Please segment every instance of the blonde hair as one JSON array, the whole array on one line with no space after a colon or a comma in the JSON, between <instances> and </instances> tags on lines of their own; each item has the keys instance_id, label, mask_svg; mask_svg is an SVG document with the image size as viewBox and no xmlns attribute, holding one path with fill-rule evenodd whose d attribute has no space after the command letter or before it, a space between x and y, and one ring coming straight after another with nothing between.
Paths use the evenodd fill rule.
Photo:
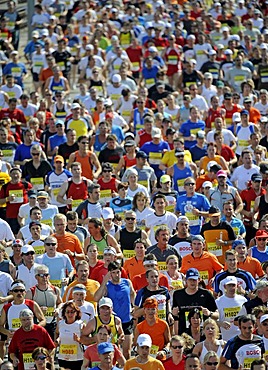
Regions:
<instances>
[{"instance_id":1,"label":"blonde hair","mask_svg":"<svg viewBox=\"0 0 268 370\"><path fill-rule=\"evenodd\" d=\"M219 328L215 320L214 320L210 318L209 318L205 320L203 326L203 333L205 333L205 330L206 326L211 325L213 325L215 328L216 338L219 338Z\"/></svg>"},{"instance_id":2,"label":"blonde hair","mask_svg":"<svg viewBox=\"0 0 268 370\"><path fill-rule=\"evenodd\" d=\"M219 359L220 361L219 357L216 352L212 351L208 351L205 356L203 362L204 365L208 362L211 357L216 357L219 364Z\"/></svg>"}]
</instances>

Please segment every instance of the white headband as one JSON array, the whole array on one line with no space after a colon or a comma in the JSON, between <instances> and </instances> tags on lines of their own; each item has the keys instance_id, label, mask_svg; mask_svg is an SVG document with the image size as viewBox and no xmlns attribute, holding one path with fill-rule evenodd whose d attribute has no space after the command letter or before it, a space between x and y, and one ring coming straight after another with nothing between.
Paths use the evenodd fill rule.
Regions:
<instances>
[{"instance_id":1,"label":"white headband","mask_svg":"<svg viewBox=\"0 0 268 370\"><path fill-rule=\"evenodd\" d=\"M25 291L25 287L22 283L18 282L19 283L14 283L16 284L12 285L11 290L15 290L14 289L19 287L24 289Z\"/></svg>"},{"instance_id":2,"label":"white headband","mask_svg":"<svg viewBox=\"0 0 268 370\"><path fill-rule=\"evenodd\" d=\"M146 260L144 261L143 262L144 267L145 266L154 264L156 266L157 265L157 261L153 260Z\"/></svg>"}]
</instances>

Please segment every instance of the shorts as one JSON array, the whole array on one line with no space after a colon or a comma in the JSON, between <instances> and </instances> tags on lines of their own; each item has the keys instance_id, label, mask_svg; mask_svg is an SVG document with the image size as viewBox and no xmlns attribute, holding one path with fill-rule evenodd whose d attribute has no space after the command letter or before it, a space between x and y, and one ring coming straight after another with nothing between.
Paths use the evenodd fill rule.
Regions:
<instances>
[{"instance_id":1,"label":"shorts","mask_svg":"<svg viewBox=\"0 0 268 370\"><path fill-rule=\"evenodd\" d=\"M38 73L32 72L33 81L35 82L39 82L39 77Z\"/></svg>"},{"instance_id":2,"label":"shorts","mask_svg":"<svg viewBox=\"0 0 268 370\"><path fill-rule=\"evenodd\" d=\"M131 335L133 332L133 318L131 321L124 323L122 323L122 325L123 331L125 335Z\"/></svg>"},{"instance_id":3,"label":"shorts","mask_svg":"<svg viewBox=\"0 0 268 370\"><path fill-rule=\"evenodd\" d=\"M81 369L83 362L83 360L73 361L69 361L58 359L58 362L59 366L66 369L75 370Z\"/></svg>"}]
</instances>

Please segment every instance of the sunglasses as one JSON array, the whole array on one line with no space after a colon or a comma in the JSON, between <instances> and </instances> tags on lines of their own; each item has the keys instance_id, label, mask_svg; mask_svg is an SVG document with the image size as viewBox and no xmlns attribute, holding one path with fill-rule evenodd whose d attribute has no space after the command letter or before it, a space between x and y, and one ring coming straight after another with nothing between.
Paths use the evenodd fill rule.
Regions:
<instances>
[{"instance_id":1,"label":"sunglasses","mask_svg":"<svg viewBox=\"0 0 268 370\"><path fill-rule=\"evenodd\" d=\"M45 243L45 245L50 246L56 246L56 243Z\"/></svg>"},{"instance_id":2,"label":"sunglasses","mask_svg":"<svg viewBox=\"0 0 268 370\"><path fill-rule=\"evenodd\" d=\"M88 143L90 142L81 142L81 144L86 145L90 144Z\"/></svg>"},{"instance_id":3,"label":"sunglasses","mask_svg":"<svg viewBox=\"0 0 268 370\"><path fill-rule=\"evenodd\" d=\"M127 217L124 219L128 221L131 220L133 221L136 220L136 218L130 217Z\"/></svg>"},{"instance_id":4,"label":"sunglasses","mask_svg":"<svg viewBox=\"0 0 268 370\"><path fill-rule=\"evenodd\" d=\"M42 361L46 359L48 357L44 355L41 355L37 357L36 360L42 360Z\"/></svg>"},{"instance_id":5,"label":"sunglasses","mask_svg":"<svg viewBox=\"0 0 268 370\"><path fill-rule=\"evenodd\" d=\"M268 239L266 238L255 238L258 240L262 241L266 241Z\"/></svg>"},{"instance_id":6,"label":"sunglasses","mask_svg":"<svg viewBox=\"0 0 268 370\"><path fill-rule=\"evenodd\" d=\"M143 101L137 101L137 104L143 104Z\"/></svg>"},{"instance_id":7,"label":"sunglasses","mask_svg":"<svg viewBox=\"0 0 268 370\"><path fill-rule=\"evenodd\" d=\"M30 252L24 253L26 256L33 255L36 253L32 251Z\"/></svg>"},{"instance_id":8,"label":"sunglasses","mask_svg":"<svg viewBox=\"0 0 268 370\"><path fill-rule=\"evenodd\" d=\"M56 128L61 127L63 127L63 125L58 124L57 123Z\"/></svg>"},{"instance_id":9,"label":"sunglasses","mask_svg":"<svg viewBox=\"0 0 268 370\"><path fill-rule=\"evenodd\" d=\"M39 156L41 154L39 153L32 153L32 156Z\"/></svg>"},{"instance_id":10,"label":"sunglasses","mask_svg":"<svg viewBox=\"0 0 268 370\"><path fill-rule=\"evenodd\" d=\"M73 310L70 310L66 311L68 310L64 311L68 314L73 314L77 311Z\"/></svg>"},{"instance_id":11,"label":"sunglasses","mask_svg":"<svg viewBox=\"0 0 268 370\"><path fill-rule=\"evenodd\" d=\"M182 345L179 345L175 346L170 346L174 349L181 349L184 347Z\"/></svg>"},{"instance_id":12,"label":"sunglasses","mask_svg":"<svg viewBox=\"0 0 268 370\"><path fill-rule=\"evenodd\" d=\"M194 183L185 183L185 186L194 186L196 184Z\"/></svg>"},{"instance_id":13,"label":"sunglasses","mask_svg":"<svg viewBox=\"0 0 268 370\"><path fill-rule=\"evenodd\" d=\"M206 364L210 366L217 366L218 364L218 362L207 362Z\"/></svg>"},{"instance_id":14,"label":"sunglasses","mask_svg":"<svg viewBox=\"0 0 268 370\"><path fill-rule=\"evenodd\" d=\"M47 273L42 274L44 273L39 273L41 274L37 274L37 276L42 277L47 277L50 275Z\"/></svg>"},{"instance_id":15,"label":"sunglasses","mask_svg":"<svg viewBox=\"0 0 268 370\"><path fill-rule=\"evenodd\" d=\"M25 292L25 289L16 289L12 291L15 293L21 293Z\"/></svg>"},{"instance_id":16,"label":"sunglasses","mask_svg":"<svg viewBox=\"0 0 268 370\"><path fill-rule=\"evenodd\" d=\"M108 173L112 172L112 170L103 170L104 173Z\"/></svg>"}]
</instances>

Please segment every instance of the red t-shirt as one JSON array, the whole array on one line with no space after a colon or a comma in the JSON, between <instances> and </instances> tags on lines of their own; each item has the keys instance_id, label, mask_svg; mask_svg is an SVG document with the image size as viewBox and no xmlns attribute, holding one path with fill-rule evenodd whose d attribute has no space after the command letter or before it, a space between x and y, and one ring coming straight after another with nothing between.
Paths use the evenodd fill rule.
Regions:
<instances>
[{"instance_id":1,"label":"red t-shirt","mask_svg":"<svg viewBox=\"0 0 268 370\"><path fill-rule=\"evenodd\" d=\"M235 158L235 154L234 152L228 145L222 144L222 147L220 155L228 162L230 161L230 160Z\"/></svg>"},{"instance_id":2,"label":"red t-shirt","mask_svg":"<svg viewBox=\"0 0 268 370\"><path fill-rule=\"evenodd\" d=\"M9 110L9 108L3 108L0 112L0 119L4 119L2 118L8 117L12 120L17 120L18 122L26 124L27 122L24 113L19 109L17 109L17 108L12 111Z\"/></svg>"},{"instance_id":3,"label":"red t-shirt","mask_svg":"<svg viewBox=\"0 0 268 370\"><path fill-rule=\"evenodd\" d=\"M92 273L97 269L101 267L104 263L104 261L102 260L98 260L96 265L93 267L89 266L89 278L93 280L91 276Z\"/></svg>"},{"instance_id":4,"label":"red t-shirt","mask_svg":"<svg viewBox=\"0 0 268 370\"><path fill-rule=\"evenodd\" d=\"M34 324L32 330L28 332L20 328L15 332L11 341L8 349L9 353L13 353L17 355L19 359L18 370L24 370L23 354L31 354L36 347L43 347L47 349L47 350L51 350L55 348L55 346L47 331L42 327L38 325Z\"/></svg>"},{"instance_id":5,"label":"red t-shirt","mask_svg":"<svg viewBox=\"0 0 268 370\"><path fill-rule=\"evenodd\" d=\"M94 269L94 270L91 274L90 278L93 280L97 281L101 284L105 275L108 273L108 268L105 267L103 263L99 268ZM121 273L121 277L124 278L128 279L128 277L127 273L124 268L122 268Z\"/></svg>"},{"instance_id":6,"label":"red t-shirt","mask_svg":"<svg viewBox=\"0 0 268 370\"><path fill-rule=\"evenodd\" d=\"M181 362L176 365L174 363L171 357L165 361L164 360L163 365L165 369L166 370L184 370L185 362L186 355L185 357L184 355L181 361Z\"/></svg>"},{"instance_id":7,"label":"red t-shirt","mask_svg":"<svg viewBox=\"0 0 268 370\"><path fill-rule=\"evenodd\" d=\"M5 198L13 194L16 196L14 203L12 203L8 202L6 208L6 217L9 218L17 218L20 206L28 202L27 190L31 189L32 188L32 184L28 182L24 181L17 184L13 184L10 182L2 186L2 187L0 191L0 198Z\"/></svg>"}]
</instances>

